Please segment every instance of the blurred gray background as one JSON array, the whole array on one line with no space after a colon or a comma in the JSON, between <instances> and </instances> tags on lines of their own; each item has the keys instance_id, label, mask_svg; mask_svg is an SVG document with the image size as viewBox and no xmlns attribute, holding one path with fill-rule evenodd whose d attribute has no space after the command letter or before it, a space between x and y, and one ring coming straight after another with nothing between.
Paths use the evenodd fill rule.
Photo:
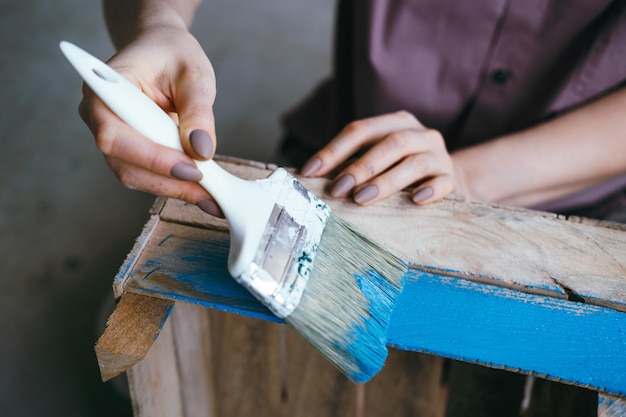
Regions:
<instances>
[{"instance_id":1,"label":"blurred gray background","mask_svg":"<svg viewBox=\"0 0 626 417\"><path fill-rule=\"evenodd\" d=\"M113 176L77 113L82 83L58 50L59 40L71 41L104 60L114 52L105 30L99 0L0 0L0 195L0 415L4 417L31 416L130 416L129 402L113 384L100 382L93 346L99 334L103 302L110 293L112 279L146 220L153 196L125 189ZM192 27L214 65L218 88L216 111L219 153L271 162L280 133L278 121L281 113L302 98L329 71L334 1L330 0L205 0Z\"/></svg>"}]
</instances>

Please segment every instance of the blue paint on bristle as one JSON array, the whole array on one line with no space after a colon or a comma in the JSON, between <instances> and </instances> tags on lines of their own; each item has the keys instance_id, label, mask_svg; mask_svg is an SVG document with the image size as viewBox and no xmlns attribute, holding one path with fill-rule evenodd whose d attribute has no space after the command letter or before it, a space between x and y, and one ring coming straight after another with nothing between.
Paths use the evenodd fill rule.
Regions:
<instances>
[{"instance_id":1,"label":"blue paint on bristle","mask_svg":"<svg viewBox=\"0 0 626 417\"><path fill-rule=\"evenodd\" d=\"M381 370L387 357L387 332L396 301L403 286L404 277L407 271L406 263L361 233L352 225L331 215L326 224L313 265L310 278L297 308L285 320L351 380L358 383L366 382Z\"/></svg>"},{"instance_id":2,"label":"blue paint on bristle","mask_svg":"<svg viewBox=\"0 0 626 417\"><path fill-rule=\"evenodd\" d=\"M358 275L354 276L357 283L364 296L369 302L370 318L364 318L361 326L354 326L353 331L348 337L353 343L343 347L350 356L358 359L359 372L350 372L348 376L353 382L364 383L371 379L383 366L388 355L387 344L387 331L395 301L399 295L400 289L391 283L374 270L370 269L366 276ZM377 343L372 344L373 340Z\"/></svg>"}]
</instances>

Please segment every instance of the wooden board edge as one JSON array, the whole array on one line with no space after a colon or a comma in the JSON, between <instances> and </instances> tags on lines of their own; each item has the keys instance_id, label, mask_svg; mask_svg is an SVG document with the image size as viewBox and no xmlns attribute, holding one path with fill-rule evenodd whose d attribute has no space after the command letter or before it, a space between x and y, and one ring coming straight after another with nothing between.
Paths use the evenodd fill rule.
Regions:
<instances>
[{"instance_id":1,"label":"wooden board edge","mask_svg":"<svg viewBox=\"0 0 626 417\"><path fill-rule=\"evenodd\" d=\"M96 342L95 351L102 379L106 381L126 371L140 361L147 355L165 324L171 312L174 305L173 301L144 296L132 293L125 293L109 318L104 332Z\"/></svg>"},{"instance_id":2,"label":"wooden board edge","mask_svg":"<svg viewBox=\"0 0 626 417\"><path fill-rule=\"evenodd\" d=\"M168 198L162 196L158 196L155 200L149 211L150 216L151 215L159 215L161 212L168 199Z\"/></svg>"},{"instance_id":3,"label":"wooden board edge","mask_svg":"<svg viewBox=\"0 0 626 417\"><path fill-rule=\"evenodd\" d=\"M138 362L127 371L128 380L134 417L186 417L184 399L182 395L182 388L179 376L176 354L176 343L171 321L169 319L165 324L159 338L143 360Z\"/></svg>"},{"instance_id":4,"label":"wooden board edge","mask_svg":"<svg viewBox=\"0 0 626 417\"><path fill-rule=\"evenodd\" d=\"M160 215L154 214L149 217L147 222L144 226L141 233L137 238L131 250L127 255L124 261L113 280L113 293L115 298L119 299L124 292L124 288L129 278L131 272L142 252L148 243L153 232L156 228L160 221Z\"/></svg>"}]
</instances>

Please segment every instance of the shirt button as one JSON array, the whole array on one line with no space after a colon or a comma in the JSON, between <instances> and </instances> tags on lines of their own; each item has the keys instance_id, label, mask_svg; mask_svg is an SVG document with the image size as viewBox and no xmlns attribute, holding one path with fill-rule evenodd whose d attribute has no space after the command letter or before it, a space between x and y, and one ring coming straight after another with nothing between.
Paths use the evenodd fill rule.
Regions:
<instances>
[{"instance_id":1,"label":"shirt button","mask_svg":"<svg viewBox=\"0 0 626 417\"><path fill-rule=\"evenodd\" d=\"M511 76L511 72L509 70L503 69L497 69L492 72L491 77L492 81L497 84L502 85L506 84L509 80Z\"/></svg>"}]
</instances>

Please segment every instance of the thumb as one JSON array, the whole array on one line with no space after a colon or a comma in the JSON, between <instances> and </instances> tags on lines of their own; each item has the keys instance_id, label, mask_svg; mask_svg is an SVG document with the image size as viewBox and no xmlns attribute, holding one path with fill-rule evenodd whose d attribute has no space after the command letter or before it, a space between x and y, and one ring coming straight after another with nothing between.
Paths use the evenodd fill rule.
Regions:
<instances>
[{"instance_id":1,"label":"thumb","mask_svg":"<svg viewBox=\"0 0 626 417\"><path fill-rule=\"evenodd\" d=\"M202 77L187 76L188 81L183 81L182 85L179 85L174 98L178 115L181 140L184 151L194 159L203 160L212 158L215 152L216 146L215 124L213 108L215 93L215 84L213 76L207 77L203 82Z\"/></svg>"}]
</instances>

